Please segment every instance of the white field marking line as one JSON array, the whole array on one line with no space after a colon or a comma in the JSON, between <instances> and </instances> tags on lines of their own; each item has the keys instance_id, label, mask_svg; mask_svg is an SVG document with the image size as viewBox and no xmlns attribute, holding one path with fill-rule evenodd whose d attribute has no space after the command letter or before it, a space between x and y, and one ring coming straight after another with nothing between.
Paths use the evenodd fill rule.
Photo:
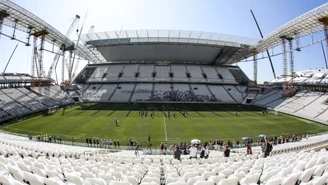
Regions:
<instances>
[{"instance_id":1,"label":"white field marking line","mask_svg":"<svg viewBox=\"0 0 328 185\"><path fill-rule=\"evenodd\" d=\"M165 141L167 141L167 135L166 122L165 116L163 115L164 120L164 124L165 134Z\"/></svg>"}]
</instances>

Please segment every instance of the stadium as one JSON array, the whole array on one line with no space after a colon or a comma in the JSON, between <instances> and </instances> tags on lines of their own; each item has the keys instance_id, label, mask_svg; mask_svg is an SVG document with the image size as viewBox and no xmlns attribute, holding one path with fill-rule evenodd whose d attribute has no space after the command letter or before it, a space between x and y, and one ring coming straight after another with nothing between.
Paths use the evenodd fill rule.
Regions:
<instances>
[{"instance_id":1,"label":"stadium","mask_svg":"<svg viewBox=\"0 0 328 185\"><path fill-rule=\"evenodd\" d=\"M94 26L85 34L79 26L80 15L75 15L65 35L45 21L23 7L11 1L0 0L0 42L3 37L32 48L31 72L19 73L6 71L17 45L7 63L1 62L5 69L0 75L0 184L21 184L60 185L64 184L135 185L169 184L174 185L194 184L201 185L247 185L262 184L267 185L328 184L328 67L326 61L326 68L294 71L294 58L297 53L320 43L324 54L328 55L322 45L328 46L328 4L323 4L286 23L261 39L211 32L164 29L143 29L94 32ZM258 61L269 59L274 76L273 80L259 83L258 77ZM276 76L270 57L282 58L282 75ZM253 75L251 79L238 64L240 62L251 63ZM69 37L75 28L77 33L76 41ZM45 56L50 52L55 57L49 62ZM20 38L16 34L25 34L27 38ZM45 70L46 63L50 63L49 70Z\"/></svg>"}]
</instances>

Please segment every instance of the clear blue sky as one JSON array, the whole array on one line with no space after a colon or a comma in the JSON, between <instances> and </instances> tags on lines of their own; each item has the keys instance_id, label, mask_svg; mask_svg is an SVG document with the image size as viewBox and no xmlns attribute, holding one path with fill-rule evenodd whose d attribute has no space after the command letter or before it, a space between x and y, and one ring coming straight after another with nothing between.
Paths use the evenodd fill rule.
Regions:
<instances>
[{"instance_id":1,"label":"clear blue sky","mask_svg":"<svg viewBox=\"0 0 328 185\"><path fill-rule=\"evenodd\" d=\"M224 33L261 39L249 10L253 10L262 29L264 36L268 34L287 22L308 11L327 2L326 0L277 0L273 1L267 0L137 0L92 0L20 0L14 0L12 1L28 10L44 20L63 33L65 33L74 17L78 13L83 20L87 10L88 14L85 22L84 29L84 34L88 31L91 25L95 25L95 32L125 29L176 29L202 31ZM304 49L300 52L295 53L295 70L303 70L312 68L321 68L325 66L320 44ZM6 72L26 72L30 73L30 68L32 56L32 47L26 47L20 43L17 50ZM17 42L13 41L2 36L0 40L0 71L3 71L5 64L9 57ZM258 81L261 82L274 79L268 62L270 61L266 59L259 61ZM282 73L282 60L281 55L273 58L274 66L278 75ZM251 79L253 76L252 63L240 63L239 65ZM48 70L54 54L45 53L44 61L45 69ZM27 34L17 34L18 38L25 38ZM12 33L11 29L5 28L4 33ZM72 36L71 39L76 39L76 36Z\"/></svg>"}]
</instances>

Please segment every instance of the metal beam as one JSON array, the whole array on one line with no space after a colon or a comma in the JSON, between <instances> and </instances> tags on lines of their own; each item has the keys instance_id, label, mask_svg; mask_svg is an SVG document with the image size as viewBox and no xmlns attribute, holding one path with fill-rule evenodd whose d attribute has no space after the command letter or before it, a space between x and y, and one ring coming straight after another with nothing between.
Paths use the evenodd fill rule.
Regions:
<instances>
[{"instance_id":1,"label":"metal beam","mask_svg":"<svg viewBox=\"0 0 328 185\"><path fill-rule=\"evenodd\" d=\"M12 53L7 63L3 72L4 73L5 73L9 63L10 63L12 57L16 50L18 46L18 44L17 44Z\"/></svg>"},{"instance_id":2,"label":"metal beam","mask_svg":"<svg viewBox=\"0 0 328 185\"><path fill-rule=\"evenodd\" d=\"M276 79L276 75L275 70L273 65L272 60L270 56L270 54L267 48L266 51L271 67L274 78L275 79ZM257 27L262 39L264 38L264 37L261 30L259 25L254 14L252 10L250 10L251 13L255 22Z\"/></svg>"}]
</instances>

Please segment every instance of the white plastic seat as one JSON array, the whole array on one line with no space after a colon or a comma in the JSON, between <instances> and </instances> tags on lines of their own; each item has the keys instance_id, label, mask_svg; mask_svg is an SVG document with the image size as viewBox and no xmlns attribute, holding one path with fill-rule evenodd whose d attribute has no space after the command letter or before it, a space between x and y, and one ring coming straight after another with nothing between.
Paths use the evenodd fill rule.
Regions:
<instances>
[{"instance_id":1,"label":"white plastic seat","mask_svg":"<svg viewBox=\"0 0 328 185\"><path fill-rule=\"evenodd\" d=\"M170 177L166 178L166 184L173 183L173 182L177 182L181 179L178 177ZM183 181L184 183L184 180Z\"/></svg>"},{"instance_id":2,"label":"white plastic seat","mask_svg":"<svg viewBox=\"0 0 328 185\"><path fill-rule=\"evenodd\" d=\"M253 174L251 175L246 175L245 177L240 180L240 184L243 185L247 185L257 183L259 179L259 175L257 174Z\"/></svg>"},{"instance_id":3,"label":"white plastic seat","mask_svg":"<svg viewBox=\"0 0 328 185\"><path fill-rule=\"evenodd\" d=\"M222 170L219 174L222 174L226 176L224 177L227 177L235 172L231 169L224 169L226 170Z\"/></svg>"},{"instance_id":4,"label":"white plastic seat","mask_svg":"<svg viewBox=\"0 0 328 185\"><path fill-rule=\"evenodd\" d=\"M187 183L186 182L182 182L178 181L179 182L173 182L166 185L187 185Z\"/></svg>"},{"instance_id":5,"label":"white plastic seat","mask_svg":"<svg viewBox=\"0 0 328 185\"><path fill-rule=\"evenodd\" d=\"M297 183L299 176L300 178L301 172L297 172L297 173L292 174L288 176L282 180L281 185L285 185L296 184L296 181Z\"/></svg>"},{"instance_id":6,"label":"white plastic seat","mask_svg":"<svg viewBox=\"0 0 328 185\"><path fill-rule=\"evenodd\" d=\"M198 181L193 185L214 185L214 182L212 181Z\"/></svg>"},{"instance_id":7,"label":"white plastic seat","mask_svg":"<svg viewBox=\"0 0 328 185\"><path fill-rule=\"evenodd\" d=\"M324 163L326 164L321 164L314 167L316 167L314 172L314 176L321 176L326 168L328 164L328 163Z\"/></svg>"},{"instance_id":8,"label":"white plastic seat","mask_svg":"<svg viewBox=\"0 0 328 185\"><path fill-rule=\"evenodd\" d=\"M219 185L237 185L238 183L239 182L233 179L223 179L221 180L216 184Z\"/></svg>"},{"instance_id":9,"label":"white plastic seat","mask_svg":"<svg viewBox=\"0 0 328 185\"><path fill-rule=\"evenodd\" d=\"M129 182L121 181L112 181L107 185L131 185Z\"/></svg>"},{"instance_id":10,"label":"white plastic seat","mask_svg":"<svg viewBox=\"0 0 328 185\"><path fill-rule=\"evenodd\" d=\"M13 178L9 178L11 177L7 175L0 175L0 184L5 185L10 185L14 184L14 179Z\"/></svg>"},{"instance_id":11,"label":"white plastic seat","mask_svg":"<svg viewBox=\"0 0 328 185\"><path fill-rule=\"evenodd\" d=\"M314 185L323 185L328 182L328 174L326 174L320 177L315 178L308 182L311 183Z\"/></svg>"},{"instance_id":12,"label":"white plastic seat","mask_svg":"<svg viewBox=\"0 0 328 185\"><path fill-rule=\"evenodd\" d=\"M11 174L12 174L15 179L16 180L20 182L23 182L24 178L24 174L17 168L12 166L8 166L8 169Z\"/></svg>"},{"instance_id":13,"label":"white plastic seat","mask_svg":"<svg viewBox=\"0 0 328 185\"><path fill-rule=\"evenodd\" d=\"M81 177L84 179L89 178L95 178L95 175L94 174L90 172L86 172L82 171L81 173Z\"/></svg>"},{"instance_id":14,"label":"white plastic seat","mask_svg":"<svg viewBox=\"0 0 328 185\"><path fill-rule=\"evenodd\" d=\"M68 182L73 183L77 185L82 185L83 181L83 178L79 176L72 174L65 174L65 178L67 181Z\"/></svg>"},{"instance_id":15,"label":"white plastic seat","mask_svg":"<svg viewBox=\"0 0 328 185\"><path fill-rule=\"evenodd\" d=\"M303 171L299 178L300 181L303 182L308 182L312 176L315 170L315 168L309 168L311 169L307 169Z\"/></svg>"},{"instance_id":16,"label":"white plastic seat","mask_svg":"<svg viewBox=\"0 0 328 185\"><path fill-rule=\"evenodd\" d=\"M28 184L39 185L44 185L44 178L36 174L32 174L24 171L23 173L24 175L24 180L28 182L30 183Z\"/></svg>"},{"instance_id":17,"label":"white plastic seat","mask_svg":"<svg viewBox=\"0 0 328 185\"><path fill-rule=\"evenodd\" d=\"M218 176L211 176L207 179L210 181L212 181L216 184L218 184L221 180L225 179L225 176L224 175L220 175Z\"/></svg>"},{"instance_id":18,"label":"white plastic seat","mask_svg":"<svg viewBox=\"0 0 328 185\"><path fill-rule=\"evenodd\" d=\"M205 172L201 175L203 176L205 180L207 180L209 176L213 176L217 175L217 173L213 171L210 172L208 171Z\"/></svg>"},{"instance_id":19,"label":"white plastic seat","mask_svg":"<svg viewBox=\"0 0 328 185\"><path fill-rule=\"evenodd\" d=\"M104 179L100 178L87 178L83 181L82 185L107 185L107 183Z\"/></svg>"},{"instance_id":20,"label":"white plastic seat","mask_svg":"<svg viewBox=\"0 0 328 185\"><path fill-rule=\"evenodd\" d=\"M124 176L123 178L123 182L124 181L131 183L133 185L138 185L139 184L139 180L138 182L137 178L130 176Z\"/></svg>"},{"instance_id":21,"label":"white plastic seat","mask_svg":"<svg viewBox=\"0 0 328 185\"><path fill-rule=\"evenodd\" d=\"M160 184L160 179L156 177L147 177L147 176L143 178L142 181L143 182L154 182L158 184Z\"/></svg>"},{"instance_id":22,"label":"white plastic seat","mask_svg":"<svg viewBox=\"0 0 328 185\"><path fill-rule=\"evenodd\" d=\"M198 181L202 181L203 179L203 177L201 176L196 176L189 178L189 180L187 181L187 185L192 185L196 183Z\"/></svg>"},{"instance_id":23,"label":"white plastic seat","mask_svg":"<svg viewBox=\"0 0 328 185\"><path fill-rule=\"evenodd\" d=\"M49 178L45 178L44 181L45 184L48 185L65 185L65 183L64 182L57 179Z\"/></svg>"}]
</instances>

